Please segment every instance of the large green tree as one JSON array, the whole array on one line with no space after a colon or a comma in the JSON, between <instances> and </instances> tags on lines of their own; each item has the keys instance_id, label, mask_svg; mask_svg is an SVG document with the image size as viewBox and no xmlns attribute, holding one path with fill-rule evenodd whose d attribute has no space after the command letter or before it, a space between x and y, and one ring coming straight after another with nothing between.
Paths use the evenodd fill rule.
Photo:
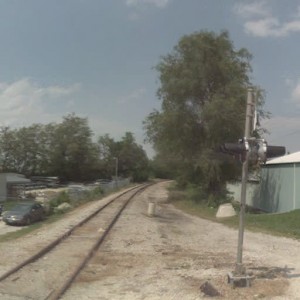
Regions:
<instances>
[{"instance_id":1,"label":"large green tree","mask_svg":"<svg viewBox=\"0 0 300 300\"><path fill-rule=\"evenodd\" d=\"M40 175L54 175L66 180L82 181L97 178L99 167L99 155L97 145L92 140L92 132L88 125L87 119L71 114L64 117L62 123L45 125L39 124L35 124L28 127L22 127L18 129L12 129L8 127L2 127L0 130L0 159L2 171L7 172L16 172L24 174L27 176Z\"/></svg>"},{"instance_id":2,"label":"large green tree","mask_svg":"<svg viewBox=\"0 0 300 300\"><path fill-rule=\"evenodd\" d=\"M159 74L160 84L157 95L162 102L161 110L156 110L149 115L144 122L147 139L154 146L160 161L169 162L180 183L192 182L199 184L208 192L217 193L224 188L224 181L234 174L233 164L215 150L224 142L236 141L243 136L247 87L251 84L249 77L251 71L250 60L252 55L245 49L236 50L227 32L216 33L205 31L201 31L181 38L170 54L162 57L156 68ZM259 98L259 105L263 102L263 98Z\"/></svg>"},{"instance_id":3,"label":"large green tree","mask_svg":"<svg viewBox=\"0 0 300 300\"><path fill-rule=\"evenodd\" d=\"M51 130L54 127L50 124L48 125L34 124L28 127L22 127L18 129L12 129L8 127L2 127L0 130L0 148L1 166L3 171L11 171L24 174L28 176L37 174L41 175L48 171L49 163L49 152L51 148L50 144Z\"/></svg>"},{"instance_id":4,"label":"large green tree","mask_svg":"<svg viewBox=\"0 0 300 300\"><path fill-rule=\"evenodd\" d=\"M133 135L131 132L126 132L120 141L116 141L107 134L99 138L98 142L101 161L101 164L107 172L106 177L110 177L115 175L116 162L118 165L118 175L125 177L131 177L135 181L145 181L148 177L149 170L147 154L146 153L141 146L137 144Z\"/></svg>"},{"instance_id":5,"label":"large green tree","mask_svg":"<svg viewBox=\"0 0 300 300\"><path fill-rule=\"evenodd\" d=\"M85 118L81 118L73 114L71 114L64 117L62 122L56 125L53 131L51 142L50 158L51 164L49 172L64 179L71 180L86 180L94 178L94 169L97 165L98 157L98 153L96 145L92 142L92 132L88 124L88 120Z\"/></svg>"}]
</instances>

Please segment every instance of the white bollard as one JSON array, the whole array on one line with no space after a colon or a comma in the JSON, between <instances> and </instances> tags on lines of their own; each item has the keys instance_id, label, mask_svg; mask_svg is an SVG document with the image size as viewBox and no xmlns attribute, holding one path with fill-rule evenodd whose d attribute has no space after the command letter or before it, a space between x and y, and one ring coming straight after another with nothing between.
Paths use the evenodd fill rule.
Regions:
<instances>
[{"instance_id":1,"label":"white bollard","mask_svg":"<svg viewBox=\"0 0 300 300\"><path fill-rule=\"evenodd\" d=\"M148 207L148 216L154 216L155 214L155 203L151 202L149 202Z\"/></svg>"}]
</instances>

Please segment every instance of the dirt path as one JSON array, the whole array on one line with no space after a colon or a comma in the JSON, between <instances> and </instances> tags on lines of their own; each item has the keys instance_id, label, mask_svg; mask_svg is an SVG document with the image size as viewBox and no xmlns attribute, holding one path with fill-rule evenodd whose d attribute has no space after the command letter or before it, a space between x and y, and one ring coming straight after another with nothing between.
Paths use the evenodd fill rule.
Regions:
<instances>
[{"instance_id":1,"label":"dirt path","mask_svg":"<svg viewBox=\"0 0 300 300\"><path fill-rule=\"evenodd\" d=\"M244 262L248 270L255 274L256 278L250 288L240 288L232 289L227 282L227 273L233 270L236 258L237 236L237 231L216 223L210 222L184 213L176 209L170 204L166 203L167 197L166 182L152 187L132 202L108 237L104 245L69 291L64 295L63 299L98 299L102 300L169 299L207 299L200 289L206 281L220 293L222 299L300 299L300 243L294 240L255 233L246 232L244 242ZM13 242L0 244L0 255L7 260L0 267L0 272L8 268L13 261L36 249L37 245L41 244L41 236L50 236L60 227L67 226L79 216L73 211L62 223L54 224L33 234ZM148 201L157 201L157 212L155 217L147 216Z\"/></svg>"}]
</instances>

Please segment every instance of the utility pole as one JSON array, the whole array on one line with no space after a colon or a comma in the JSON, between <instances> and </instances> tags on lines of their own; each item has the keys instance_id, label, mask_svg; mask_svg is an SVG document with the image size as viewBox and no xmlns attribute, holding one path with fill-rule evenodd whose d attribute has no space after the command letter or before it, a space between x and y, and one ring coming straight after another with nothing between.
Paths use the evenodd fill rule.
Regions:
<instances>
[{"instance_id":1,"label":"utility pole","mask_svg":"<svg viewBox=\"0 0 300 300\"><path fill-rule=\"evenodd\" d=\"M246 269L243 265L243 251L244 229L244 224L246 200L246 193L248 174L248 170L249 160L258 161L265 163L267 159L284 155L286 150L284 146L269 146L264 139L257 139L251 136L256 124L254 124L256 111L256 100L254 96L254 92L252 88L248 88L246 109L245 130L243 139L240 139L238 143L226 143L220 146L220 150L224 153L242 156L242 163L243 161L242 170L241 195L240 203L239 224L237 258L235 269L233 272L228 273L228 283L238 286L250 286L251 279L254 277L246 274Z\"/></svg>"},{"instance_id":2,"label":"utility pole","mask_svg":"<svg viewBox=\"0 0 300 300\"><path fill-rule=\"evenodd\" d=\"M239 225L238 244L237 255L237 259L235 271L236 275L244 275L246 271L243 265L242 257L243 255L243 250L244 228L245 207L246 203L246 190L248 175L249 153L249 147L245 153L245 158L242 167L242 174L241 193L240 214ZM252 88L249 87L247 97L246 115L245 126L245 134L244 139L246 144L252 133L253 127L253 120L255 112L255 101Z\"/></svg>"}]
</instances>

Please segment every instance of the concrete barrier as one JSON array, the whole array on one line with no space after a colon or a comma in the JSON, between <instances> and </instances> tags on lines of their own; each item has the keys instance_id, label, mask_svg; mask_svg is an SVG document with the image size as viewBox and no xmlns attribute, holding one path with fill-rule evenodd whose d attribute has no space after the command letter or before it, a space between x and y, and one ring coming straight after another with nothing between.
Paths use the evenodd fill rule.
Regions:
<instances>
[{"instance_id":1,"label":"concrete barrier","mask_svg":"<svg viewBox=\"0 0 300 300\"><path fill-rule=\"evenodd\" d=\"M219 206L216 216L218 218L230 217L236 215L236 213L231 203L227 203Z\"/></svg>"},{"instance_id":2,"label":"concrete barrier","mask_svg":"<svg viewBox=\"0 0 300 300\"><path fill-rule=\"evenodd\" d=\"M155 203L151 202L149 202L148 207L148 216L155 216L155 211L156 207Z\"/></svg>"}]
</instances>

